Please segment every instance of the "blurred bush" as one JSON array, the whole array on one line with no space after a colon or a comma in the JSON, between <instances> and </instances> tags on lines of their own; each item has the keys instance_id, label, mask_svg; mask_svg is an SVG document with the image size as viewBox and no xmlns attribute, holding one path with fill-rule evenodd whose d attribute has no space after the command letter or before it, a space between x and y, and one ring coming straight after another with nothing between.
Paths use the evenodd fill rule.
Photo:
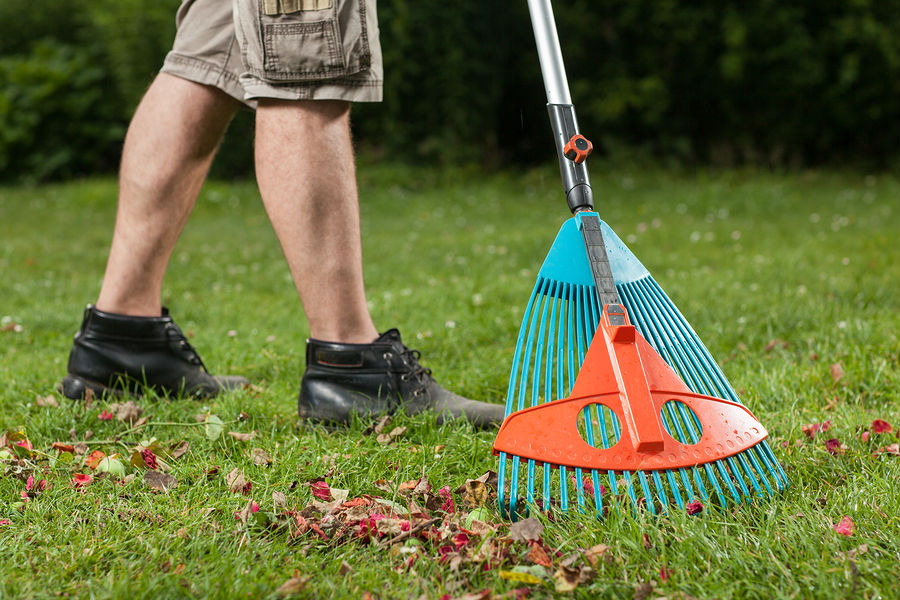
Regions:
<instances>
[{"instance_id":1,"label":"blurred bush","mask_svg":"<svg viewBox=\"0 0 900 600\"><path fill-rule=\"evenodd\" d=\"M900 0L797 0L699 3L674 0L556 0L555 9L570 82L582 129L603 153L639 153L686 162L788 166L852 161L883 167L897 159L900 148L900 46ZM384 104L355 106L353 121L358 143L369 153L414 161L504 163L546 161L552 153L539 69L525 0L485 3L430 0L379 0L379 13L386 75ZM124 129L144 89L158 70L174 35L176 0L28 0L0 1L0 179L62 177L115 169ZM226 138L213 172L219 176L242 176L251 172L252 115L242 111Z\"/></svg>"}]
</instances>

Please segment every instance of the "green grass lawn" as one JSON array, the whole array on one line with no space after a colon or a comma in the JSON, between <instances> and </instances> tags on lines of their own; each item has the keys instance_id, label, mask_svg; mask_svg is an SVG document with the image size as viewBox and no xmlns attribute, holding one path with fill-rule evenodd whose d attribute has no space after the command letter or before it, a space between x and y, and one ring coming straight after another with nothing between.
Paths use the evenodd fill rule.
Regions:
<instances>
[{"instance_id":1,"label":"green grass lawn","mask_svg":"<svg viewBox=\"0 0 900 600\"><path fill-rule=\"evenodd\" d=\"M149 420L139 428L100 415L115 408L105 400L74 404L54 394L85 304L95 299L103 271L115 208L115 182L106 178L44 187L0 187L0 428L11 445L24 434L34 448L0 451L0 597L283 597L293 591L300 597L381 598L554 597L566 567L583 578L571 594L581 598L898 598L900 554L900 457L877 449L896 443L900 422L900 184L895 176L816 172L783 175L745 171L681 173L600 166L593 173L598 210L654 275L708 345L744 401L770 431L770 442L792 484L773 500L689 516L676 510L661 519L619 510L603 521L581 514L539 516L544 526L540 545L515 540L492 506L477 515L490 526L463 539L457 526L477 529L459 487L498 466L490 451L494 432L477 432L462 422L436 426L433 416L396 417L387 429L406 427L389 445L364 431L372 423L359 421L346 430L297 429L295 412L307 327L283 259L252 183L209 183L173 256L163 300L213 371L248 375L255 387L208 401L144 397L136 402ZM366 275L371 310L380 329L396 326L445 386L479 399L503 402L520 318L541 262L567 213L554 170L494 175L392 166L363 166L360 177ZM424 533L393 544L390 520L382 537L360 538L332 526L339 513L316 514L310 481L320 480L399 518L411 499L438 521ZM153 442L178 486L163 493L145 483L145 469L126 465L136 445ZM129 477L97 475L84 461L93 450L122 455ZM87 444L84 456L53 450L52 443ZM243 493L230 491L235 468L253 485ZM425 477L432 495L417 494L401 484ZM856 525L851 536L840 535L832 528L846 515ZM831 428L810 438L801 427L828 421ZM892 423L895 433L874 433L875 418ZM48 484L23 496L29 475ZM223 434L207 421L198 423L197 415L221 418ZM93 482L78 488L74 474L92 474ZM445 486L452 494L456 512L446 510ZM182 441L190 445L185 455L169 456ZM300 525L299 513L323 532ZM251 500L260 512L240 515ZM828 439L840 440L835 454L827 450ZM244 442L227 433L256 434Z\"/></svg>"}]
</instances>

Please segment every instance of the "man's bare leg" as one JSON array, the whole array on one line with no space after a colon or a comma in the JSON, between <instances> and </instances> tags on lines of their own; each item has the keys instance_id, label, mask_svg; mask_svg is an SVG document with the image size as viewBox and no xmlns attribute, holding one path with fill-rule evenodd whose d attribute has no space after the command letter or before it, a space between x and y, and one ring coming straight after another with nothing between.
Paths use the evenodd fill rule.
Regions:
<instances>
[{"instance_id":1,"label":"man's bare leg","mask_svg":"<svg viewBox=\"0 0 900 600\"><path fill-rule=\"evenodd\" d=\"M346 343L371 343L378 335L369 313L364 292L359 214L354 160L349 125L349 104L341 101L285 101L266 99L259 102L256 119L256 173L263 202L281 244L305 311L313 338Z\"/></svg>"},{"instance_id":2,"label":"man's bare leg","mask_svg":"<svg viewBox=\"0 0 900 600\"><path fill-rule=\"evenodd\" d=\"M120 171L119 203L114 234L103 285L96 307L87 310L69 356L68 371L60 386L63 394L74 400L92 394L119 393L123 388L140 393L145 385L169 393L209 396L248 383L242 376L210 376L201 360L170 317L162 314L160 298L162 281L172 250L190 213L221 138L239 104L222 91L163 73L157 76L138 108L127 133Z\"/></svg>"},{"instance_id":3,"label":"man's bare leg","mask_svg":"<svg viewBox=\"0 0 900 600\"><path fill-rule=\"evenodd\" d=\"M142 100L132 120L126 137L120 171L118 208L112 244L97 308L107 312L136 316L159 316L161 312L161 286L166 267L176 242L192 209L221 139L238 106L238 102L220 90L161 72L156 78Z\"/></svg>"},{"instance_id":4,"label":"man's bare leg","mask_svg":"<svg viewBox=\"0 0 900 600\"><path fill-rule=\"evenodd\" d=\"M312 338L307 345L307 360L298 400L299 418L346 424L354 413L366 416L395 411L401 402L408 414L432 409L442 419L448 415L465 418L479 426L490 426L503 420L503 406L472 401L441 388L418 362L417 355L403 345L399 332L391 329L379 337L367 308L364 289L358 200L347 103L334 101L295 101L261 100L257 109L256 170L262 198L286 256L310 326Z\"/></svg>"}]
</instances>

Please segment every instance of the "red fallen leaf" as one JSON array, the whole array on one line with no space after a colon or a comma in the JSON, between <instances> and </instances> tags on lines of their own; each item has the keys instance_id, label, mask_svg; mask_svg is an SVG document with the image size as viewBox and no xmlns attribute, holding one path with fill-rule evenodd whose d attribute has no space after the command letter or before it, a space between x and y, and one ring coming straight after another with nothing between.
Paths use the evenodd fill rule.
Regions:
<instances>
[{"instance_id":1,"label":"red fallen leaf","mask_svg":"<svg viewBox=\"0 0 900 600\"><path fill-rule=\"evenodd\" d=\"M100 462L106 457L105 453L99 450L94 450L85 460L85 465L91 469L96 470Z\"/></svg>"},{"instance_id":2,"label":"red fallen leaf","mask_svg":"<svg viewBox=\"0 0 900 600\"><path fill-rule=\"evenodd\" d=\"M698 501L686 504L686 510L688 515L694 515L699 513L703 511L704 507L702 503Z\"/></svg>"},{"instance_id":3,"label":"red fallen leaf","mask_svg":"<svg viewBox=\"0 0 900 600\"><path fill-rule=\"evenodd\" d=\"M327 534L320 528L318 524L314 523L309 523L309 529L315 533L323 540L328 540Z\"/></svg>"},{"instance_id":4,"label":"red fallen leaf","mask_svg":"<svg viewBox=\"0 0 900 600\"><path fill-rule=\"evenodd\" d=\"M437 548L440 556L440 560L439 562L443 563L449 560L451 554L455 552L453 545L444 545Z\"/></svg>"},{"instance_id":5,"label":"red fallen leaf","mask_svg":"<svg viewBox=\"0 0 900 600\"><path fill-rule=\"evenodd\" d=\"M154 470L158 468L156 456L150 449L144 449L141 453L141 457L143 458L144 462L148 469Z\"/></svg>"},{"instance_id":6,"label":"red fallen leaf","mask_svg":"<svg viewBox=\"0 0 900 600\"><path fill-rule=\"evenodd\" d=\"M890 433L894 430L891 424L881 419L875 419L872 424L872 431L877 434L882 433Z\"/></svg>"},{"instance_id":7,"label":"red fallen leaf","mask_svg":"<svg viewBox=\"0 0 900 600\"><path fill-rule=\"evenodd\" d=\"M75 450L73 445L66 444L59 442L55 442L51 444L51 448L56 450L60 453L66 452L74 454Z\"/></svg>"},{"instance_id":8,"label":"red fallen leaf","mask_svg":"<svg viewBox=\"0 0 900 600\"><path fill-rule=\"evenodd\" d=\"M93 478L89 474L85 474L75 473L72 478L73 483L76 488L80 487L84 487L88 485L92 482Z\"/></svg>"},{"instance_id":9,"label":"red fallen leaf","mask_svg":"<svg viewBox=\"0 0 900 600\"><path fill-rule=\"evenodd\" d=\"M537 541L532 541L530 550L526 558L535 564L549 568L552 568L552 562L546 552Z\"/></svg>"},{"instance_id":10,"label":"red fallen leaf","mask_svg":"<svg viewBox=\"0 0 900 600\"><path fill-rule=\"evenodd\" d=\"M801 429L805 435L811 439L820 431L824 432L828 430L831 426L831 420L826 421L821 423L812 423L801 426Z\"/></svg>"},{"instance_id":11,"label":"red fallen leaf","mask_svg":"<svg viewBox=\"0 0 900 600\"><path fill-rule=\"evenodd\" d=\"M826 450L833 455L843 454L844 450L841 443L839 439L835 438L831 438L833 439L826 440L825 443Z\"/></svg>"},{"instance_id":12,"label":"red fallen leaf","mask_svg":"<svg viewBox=\"0 0 900 600\"><path fill-rule=\"evenodd\" d=\"M861 441L864 443L868 442L870 435L869 431L864 431L860 436Z\"/></svg>"},{"instance_id":13,"label":"red fallen leaf","mask_svg":"<svg viewBox=\"0 0 900 600\"><path fill-rule=\"evenodd\" d=\"M671 575L671 572L664 566L660 569L659 573L660 577L660 582L665 583Z\"/></svg>"},{"instance_id":14,"label":"red fallen leaf","mask_svg":"<svg viewBox=\"0 0 900 600\"><path fill-rule=\"evenodd\" d=\"M112 420L114 417L113 413L104 410L99 414L98 419L103 421Z\"/></svg>"},{"instance_id":15,"label":"red fallen leaf","mask_svg":"<svg viewBox=\"0 0 900 600\"><path fill-rule=\"evenodd\" d=\"M325 481L315 481L310 483L310 488L313 496L319 499L327 502L332 500L332 496L330 488Z\"/></svg>"},{"instance_id":16,"label":"red fallen leaf","mask_svg":"<svg viewBox=\"0 0 900 600\"><path fill-rule=\"evenodd\" d=\"M469 536L464 532L460 532L453 537L453 542L456 549L458 551L470 542Z\"/></svg>"},{"instance_id":17,"label":"red fallen leaf","mask_svg":"<svg viewBox=\"0 0 900 600\"><path fill-rule=\"evenodd\" d=\"M33 475L29 475L26 481L26 491L31 491L34 486L34 479Z\"/></svg>"},{"instance_id":18,"label":"red fallen leaf","mask_svg":"<svg viewBox=\"0 0 900 600\"><path fill-rule=\"evenodd\" d=\"M30 501L30 498L28 492L24 490L20 492L21 499L22 498L26 503Z\"/></svg>"},{"instance_id":19,"label":"red fallen leaf","mask_svg":"<svg viewBox=\"0 0 900 600\"><path fill-rule=\"evenodd\" d=\"M441 508L444 512L451 513L455 512L455 508L451 492L450 491L449 486L444 486L438 490L438 496L443 500Z\"/></svg>"},{"instance_id":20,"label":"red fallen leaf","mask_svg":"<svg viewBox=\"0 0 900 600\"><path fill-rule=\"evenodd\" d=\"M896 456L900 456L900 444L895 443L888 445L884 446L876 450L873 454L873 456L877 456L880 454L884 453Z\"/></svg>"},{"instance_id":21,"label":"red fallen leaf","mask_svg":"<svg viewBox=\"0 0 900 600\"><path fill-rule=\"evenodd\" d=\"M250 513L255 513L259 511L259 505L254 501L250 501L248 508ZM241 515L243 511L235 511L234 514L236 520L242 520L247 517Z\"/></svg>"},{"instance_id":22,"label":"red fallen leaf","mask_svg":"<svg viewBox=\"0 0 900 600\"><path fill-rule=\"evenodd\" d=\"M0 526L4 526L9 524L11 522L7 519L0 519Z\"/></svg>"},{"instance_id":23,"label":"red fallen leaf","mask_svg":"<svg viewBox=\"0 0 900 600\"><path fill-rule=\"evenodd\" d=\"M841 363L840 362L830 365L830 370L832 378L835 383L839 381L843 377L845 373Z\"/></svg>"},{"instance_id":24,"label":"red fallen leaf","mask_svg":"<svg viewBox=\"0 0 900 600\"><path fill-rule=\"evenodd\" d=\"M366 498L356 497L341 504L339 508L351 508L359 506L368 506L372 504L372 502Z\"/></svg>"},{"instance_id":25,"label":"red fallen leaf","mask_svg":"<svg viewBox=\"0 0 900 600\"><path fill-rule=\"evenodd\" d=\"M34 450L31 443L27 438L22 440L12 442L12 445L16 446L21 447L27 450Z\"/></svg>"},{"instance_id":26,"label":"red fallen leaf","mask_svg":"<svg viewBox=\"0 0 900 600\"><path fill-rule=\"evenodd\" d=\"M833 525L832 527L834 531L841 535L848 536L852 536L854 529L854 524L852 520L849 516L843 516L839 523Z\"/></svg>"}]
</instances>

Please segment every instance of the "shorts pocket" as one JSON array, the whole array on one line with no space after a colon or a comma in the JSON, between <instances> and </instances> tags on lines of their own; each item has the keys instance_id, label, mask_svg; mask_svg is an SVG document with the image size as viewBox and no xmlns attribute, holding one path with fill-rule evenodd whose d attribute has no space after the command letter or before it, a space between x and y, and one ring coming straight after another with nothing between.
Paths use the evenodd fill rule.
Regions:
<instances>
[{"instance_id":1,"label":"shorts pocket","mask_svg":"<svg viewBox=\"0 0 900 600\"><path fill-rule=\"evenodd\" d=\"M303 10L286 14L268 15L259 10L260 27L256 30L262 35L262 78L274 82L304 82L339 78L357 73L369 67L371 63L371 54L368 42L366 12L366 0L336 0L330 9L320 10Z\"/></svg>"}]
</instances>

